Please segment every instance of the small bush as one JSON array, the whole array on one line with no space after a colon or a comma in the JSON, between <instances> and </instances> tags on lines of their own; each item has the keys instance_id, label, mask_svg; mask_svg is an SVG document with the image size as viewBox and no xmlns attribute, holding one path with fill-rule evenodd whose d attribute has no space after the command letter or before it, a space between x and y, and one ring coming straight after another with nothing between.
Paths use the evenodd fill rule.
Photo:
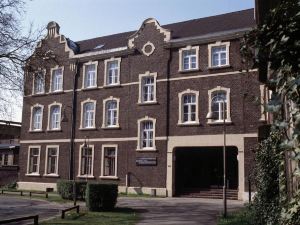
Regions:
<instances>
[{"instance_id":1,"label":"small bush","mask_svg":"<svg viewBox=\"0 0 300 225\"><path fill-rule=\"evenodd\" d=\"M112 210L115 206L117 201L118 191L118 185L114 184L91 183L90 183L88 185L87 183L86 196L86 204L87 208L91 211L107 211Z\"/></svg>"},{"instance_id":2,"label":"small bush","mask_svg":"<svg viewBox=\"0 0 300 225\"><path fill-rule=\"evenodd\" d=\"M67 199L72 200L73 198L73 181L67 180L59 180L57 183L57 190L60 195L63 199ZM76 198L80 200L81 200L85 199L86 183L85 181L75 181L76 187Z\"/></svg>"}]
</instances>

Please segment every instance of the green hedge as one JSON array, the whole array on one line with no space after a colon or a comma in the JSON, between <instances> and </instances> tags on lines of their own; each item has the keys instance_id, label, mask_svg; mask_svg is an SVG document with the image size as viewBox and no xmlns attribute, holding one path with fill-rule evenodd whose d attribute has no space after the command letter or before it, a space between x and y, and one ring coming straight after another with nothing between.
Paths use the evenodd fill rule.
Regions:
<instances>
[{"instance_id":1,"label":"green hedge","mask_svg":"<svg viewBox=\"0 0 300 225\"><path fill-rule=\"evenodd\" d=\"M114 184L93 183L89 183L87 184L86 195L86 204L87 208L91 211L107 211L112 210L115 206L117 201L118 191L118 185Z\"/></svg>"},{"instance_id":2,"label":"green hedge","mask_svg":"<svg viewBox=\"0 0 300 225\"><path fill-rule=\"evenodd\" d=\"M73 181L67 180L59 180L57 183L57 191L63 199L67 199L72 200L73 198ZM85 195L86 187L87 182L83 181L75 181L76 187L76 198L81 200L85 199Z\"/></svg>"}]
</instances>

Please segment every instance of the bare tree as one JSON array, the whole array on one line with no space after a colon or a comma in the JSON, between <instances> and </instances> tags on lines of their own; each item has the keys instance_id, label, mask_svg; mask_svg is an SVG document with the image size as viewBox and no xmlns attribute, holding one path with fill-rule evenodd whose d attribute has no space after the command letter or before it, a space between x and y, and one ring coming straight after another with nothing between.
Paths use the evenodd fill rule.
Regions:
<instances>
[{"instance_id":1,"label":"bare tree","mask_svg":"<svg viewBox=\"0 0 300 225\"><path fill-rule=\"evenodd\" d=\"M22 16L24 15L24 0L1 0L0 3L0 118L5 119L11 119L11 112L15 111L13 107L18 107L16 104L22 105L20 101L23 91L23 67L25 64L26 60L32 53L40 37L41 32L33 32L31 25L29 29L24 35L21 23Z\"/></svg>"}]
</instances>

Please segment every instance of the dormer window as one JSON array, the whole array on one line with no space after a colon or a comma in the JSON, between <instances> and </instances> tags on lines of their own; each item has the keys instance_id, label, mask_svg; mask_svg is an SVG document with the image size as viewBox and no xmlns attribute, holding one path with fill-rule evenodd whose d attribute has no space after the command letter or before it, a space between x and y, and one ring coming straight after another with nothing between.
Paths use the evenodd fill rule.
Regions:
<instances>
[{"instance_id":1,"label":"dormer window","mask_svg":"<svg viewBox=\"0 0 300 225\"><path fill-rule=\"evenodd\" d=\"M84 73L83 80L83 88L92 88L97 87L97 62L88 62L90 63L85 63L83 69L83 75Z\"/></svg>"},{"instance_id":2,"label":"dormer window","mask_svg":"<svg viewBox=\"0 0 300 225\"><path fill-rule=\"evenodd\" d=\"M34 75L34 81L33 94L41 94L45 92L45 86L44 88L45 81L45 77L43 72L39 72L35 74Z\"/></svg>"},{"instance_id":3,"label":"dormer window","mask_svg":"<svg viewBox=\"0 0 300 225\"><path fill-rule=\"evenodd\" d=\"M215 42L217 43L208 45L209 59L209 67L215 68L216 67L230 66L229 65L229 52L230 42Z\"/></svg>"},{"instance_id":4,"label":"dormer window","mask_svg":"<svg viewBox=\"0 0 300 225\"><path fill-rule=\"evenodd\" d=\"M112 59L105 60L105 79L104 84L105 82L105 86L112 86L119 85L120 83L120 68L121 58L110 58Z\"/></svg>"},{"instance_id":5,"label":"dormer window","mask_svg":"<svg viewBox=\"0 0 300 225\"><path fill-rule=\"evenodd\" d=\"M198 70L199 68L198 64L199 46L188 46L185 48L183 48L179 50L179 71L183 72L185 71Z\"/></svg>"}]
</instances>

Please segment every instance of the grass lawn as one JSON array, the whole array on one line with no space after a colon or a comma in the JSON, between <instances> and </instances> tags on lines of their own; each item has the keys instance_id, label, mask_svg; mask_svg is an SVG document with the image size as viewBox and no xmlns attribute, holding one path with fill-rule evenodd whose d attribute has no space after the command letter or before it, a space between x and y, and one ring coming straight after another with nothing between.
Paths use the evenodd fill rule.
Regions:
<instances>
[{"instance_id":1,"label":"grass lawn","mask_svg":"<svg viewBox=\"0 0 300 225\"><path fill-rule=\"evenodd\" d=\"M248 207L246 207L241 210L237 212L229 214L226 219L220 217L219 222L218 220L218 225L254 225L253 220L253 216L252 218L251 212L250 212Z\"/></svg>"},{"instance_id":2,"label":"grass lawn","mask_svg":"<svg viewBox=\"0 0 300 225\"><path fill-rule=\"evenodd\" d=\"M72 213L68 214L65 218L66 219L61 219L59 218L46 221L39 223L42 225L47 225L51 224L52 225L69 224L96 225L133 225L137 223L138 219L138 215L132 209L124 208L117 208L112 212L81 212L80 214Z\"/></svg>"}]
</instances>

